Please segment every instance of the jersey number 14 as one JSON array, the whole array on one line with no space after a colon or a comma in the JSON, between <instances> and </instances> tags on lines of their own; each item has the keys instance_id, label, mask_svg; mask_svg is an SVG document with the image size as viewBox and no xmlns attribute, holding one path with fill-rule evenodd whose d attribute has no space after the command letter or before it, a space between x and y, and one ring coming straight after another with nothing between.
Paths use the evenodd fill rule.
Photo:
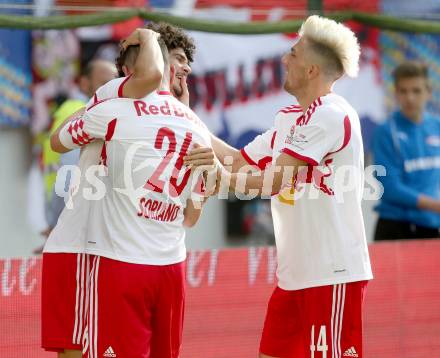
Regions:
<instances>
[{"instance_id":1,"label":"jersey number 14","mask_svg":"<svg viewBox=\"0 0 440 358\"><path fill-rule=\"evenodd\" d=\"M316 326L312 325L311 330L311 344L310 346L311 358L318 358L317 356L315 357L315 352L322 352L322 354L319 358L327 358L327 354L328 348L326 337L326 326L324 325L323 324L320 328L319 333L316 344L315 346L315 327Z\"/></svg>"}]
</instances>

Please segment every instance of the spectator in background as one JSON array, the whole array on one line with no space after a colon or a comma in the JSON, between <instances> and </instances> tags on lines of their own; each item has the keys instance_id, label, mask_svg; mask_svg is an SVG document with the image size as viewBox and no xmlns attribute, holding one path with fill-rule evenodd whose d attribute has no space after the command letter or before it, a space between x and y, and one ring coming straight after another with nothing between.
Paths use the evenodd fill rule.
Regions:
<instances>
[{"instance_id":1,"label":"spectator in background","mask_svg":"<svg viewBox=\"0 0 440 358\"><path fill-rule=\"evenodd\" d=\"M375 240L426 238L439 238L440 214L440 117L435 117L425 112L425 107L431 96L431 89L427 66L416 62L405 62L397 67L393 73L396 99L399 109L391 115L388 121L377 128L373 140L373 153L375 165L383 165L386 169L386 176L377 177L384 187L384 193L377 208L379 215L375 233Z\"/></svg>"},{"instance_id":2,"label":"spectator in background","mask_svg":"<svg viewBox=\"0 0 440 358\"><path fill-rule=\"evenodd\" d=\"M57 170L64 165L74 165L78 163L79 157L79 150L74 151L60 155L52 150L50 144L50 136L66 118L85 106L89 99L95 92L101 86L117 76L117 71L115 65L110 62L102 60L93 60L84 66L80 74L78 86L79 90L70 98L63 102L55 112L49 134L43 144L43 152L42 156L45 193L47 229L41 234L47 238L53 228L56 224L59 216L64 207L64 199L55 194L55 189ZM35 250L35 253L41 253L42 247ZM68 185L68 183L56 183L59 185Z\"/></svg>"}]
</instances>

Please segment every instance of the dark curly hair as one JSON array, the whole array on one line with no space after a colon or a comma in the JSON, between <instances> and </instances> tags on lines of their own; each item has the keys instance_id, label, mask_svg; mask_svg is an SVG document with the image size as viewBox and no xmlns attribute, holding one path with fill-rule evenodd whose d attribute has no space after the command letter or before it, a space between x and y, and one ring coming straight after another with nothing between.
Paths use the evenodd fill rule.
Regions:
<instances>
[{"instance_id":1,"label":"dark curly hair","mask_svg":"<svg viewBox=\"0 0 440 358\"><path fill-rule=\"evenodd\" d=\"M160 39L162 40L169 51L178 48L182 48L189 62L193 62L196 47L192 38L185 34L181 28L162 22L157 23L151 22L144 27L150 29L160 34ZM125 76L122 70L122 66L126 63L127 59L133 56L137 57L139 46L129 46L127 50L121 49L119 55L116 59L116 66L120 77ZM137 49L131 49L132 47Z\"/></svg>"},{"instance_id":2,"label":"dark curly hair","mask_svg":"<svg viewBox=\"0 0 440 358\"><path fill-rule=\"evenodd\" d=\"M181 28L162 22L157 23L151 22L144 27L150 29L154 31L159 33L169 51L177 48L181 48L183 49L188 60L191 64L193 61L196 47L192 38L187 35Z\"/></svg>"}]
</instances>

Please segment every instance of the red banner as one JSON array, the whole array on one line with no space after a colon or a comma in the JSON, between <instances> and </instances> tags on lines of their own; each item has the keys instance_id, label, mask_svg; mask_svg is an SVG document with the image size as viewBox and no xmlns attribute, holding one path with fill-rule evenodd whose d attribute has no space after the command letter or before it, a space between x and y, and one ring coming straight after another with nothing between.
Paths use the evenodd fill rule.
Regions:
<instances>
[{"instance_id":1,"label":"red banner","mask_svg":"<svg viewBox=\"0 0 440 358\"><path fill-rule=\"evenodd\" d=\"M195 252L189 253L187 267L187 306L185 318L185 328L182 358L218 358L234 356L242 358L255 358L267 302L275 283L276 257L275 248L256 248ZM440 241L413 241L409 242L383 243L371 245L370 250L375 278L368 286L366 300L365 323L365 358L385 357L416 358L435 357L440 349L438 337L440 330L440 268L439 263ZM40 332L40 289L41 261L35 258L6 259L0 262L0 358L51 357L55 354L45 353L39 348Z\"/></svg>"}]
</instances>

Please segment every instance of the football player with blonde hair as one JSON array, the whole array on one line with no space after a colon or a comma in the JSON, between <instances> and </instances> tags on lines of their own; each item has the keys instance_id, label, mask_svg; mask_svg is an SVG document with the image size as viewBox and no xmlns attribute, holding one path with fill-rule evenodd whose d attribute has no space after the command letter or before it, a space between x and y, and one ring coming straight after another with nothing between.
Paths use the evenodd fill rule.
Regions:
<instances>
[{"instance_id":1,"label":"football player with blonde hair","mask_svg":"<svg viewBox=\"0 0 440 358\"><path fill-rule=\"evenodd\" d=\"M332 91L333 84L344 75L357 76L360 50L355 34L343 24L318 16L311 16L302 24L297 41L282 60L286 71L284 89L297 99L292 104L279 110L271 128L240 150L235 149L217 139L213 141L215 153L222 163L233 157L231 173L221 166L219 172L223 182L230 182L230 189L246 192L272 193L271 204L277 250L278 267L277 271L278 285L270 298L260 345L260 358L337 357L362 357L362 313L365 288L372 275L361 209L361 200L363 192L363 148L358 114L346 100ZM263 188L264 176L239 172L245 164L252 164L265 173L270 172L273 177L271 188ZM196 149L186 159L186 163L196 165L198 160L210 154L207 149ZM343 184L348 173L350 187ZM343 181L338 173L344 173Z\"/></svg>"}]
</instances>

